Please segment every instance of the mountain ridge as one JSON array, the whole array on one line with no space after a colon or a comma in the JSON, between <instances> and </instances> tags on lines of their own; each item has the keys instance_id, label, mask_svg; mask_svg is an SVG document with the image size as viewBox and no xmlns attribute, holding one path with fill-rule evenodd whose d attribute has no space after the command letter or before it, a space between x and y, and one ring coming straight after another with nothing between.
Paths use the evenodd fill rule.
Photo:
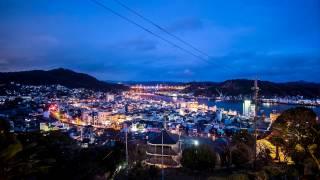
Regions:
<instances>
[{"instance_id":1,"label":"mountain ridge","mask_svg":"<svg viewBox=\"0 0 320 180\"><path fill-rule=\"evenodd\" d=\"M127 90L128 86L121 84L114 83L110 81L101 81L94 77L87 74L73 71L69 69L61 68L48 70L36 70L12 72L0 72L0 84L7 84L13 81L19 83L29 85L48 85L59 84L71 88L83 88L106 91L118 91ZM217 96L219 95L218 91L223 93L225 95L237 96L238 95L252 95L251 87L253 86L253 80L243 79L233 79L225 81L217 82L206 81L200 82L173 82L169 81L135 82L127 83L128 85L132 85L141 83L147 85L151 85L159 83L162 83L170 85L187 85L187 88L183 90L183 92L190 93L194 93L195 95L212 96ZM313 98L320 97L320 83L303 81L281 82L274 82L262 80L257 81L261 90L259 95L266 96L295 96L299 95Z\"/></svg>"},{"instance_id":2,"label":"mountain ridge","mask_svg":"<svg viewBox=\"0 0 320 180\"><path fill-rule=\"evenodd\" d=\"M230 95L234 96L239 95L252 95L252 91L251 89L253 85L253 80L243 79L235 79L231 80L227 80L222 82L210 82L200 83L194 82L188 83L189 86L183 92L191 92L197 95L211 96L215 96L219 95L218 91L219 91L226 95ZM311 98L320 97L320 83L309 82L303 81L285 82L277 83L279 82L263 81L258 80L258 85L260 88L260 95L269 97L272 96L298 96L298 95L307 97Z\"/></svg>"},{"instance_id":3,"label":"mountain ridge","mask_svg":"<svg viewBox=\"0 0 320 180\"><path fill-rule=\"evenodd\" d=\"M68 69L60 68L49 70L32 70L28 71L8 72L0 72L0 84L6 84L12 82L28 85L48 85L59 84L65 86L69 88L84 88L96 90L107 91L114 91L125 90L128 88L123 85L113 83L109 83L101 81L90 75L83 73L76 72Z\"/></svg>"}]
</instances>

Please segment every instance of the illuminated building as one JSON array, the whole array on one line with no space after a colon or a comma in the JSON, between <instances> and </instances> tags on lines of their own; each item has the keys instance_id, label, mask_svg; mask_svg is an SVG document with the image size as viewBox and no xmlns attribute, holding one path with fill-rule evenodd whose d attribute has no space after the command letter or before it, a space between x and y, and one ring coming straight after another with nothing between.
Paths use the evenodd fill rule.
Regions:
<instances>
[{"instance_id":1,"label":"illuminated building","mask_svg":"<svg viewBox=\"0 0 320 180\"><path fill-rule=\"evenodd\" d=\"M216 112L217 110L217 106L215 105L216 106L209 107L209 111L211 111Z\"/></svg>"},{"instance_id":2,"label":"illuminated building","mask_svg":"<svg viewBox=\"0 0 320 180\"><path fill-rule=\"evenodd\" d=\"M125 121L126 119L126 115L122 114L116 114L109 116L111 117L111 121L117 123L121 123Z\"/></svg>"},{"instance_id":3,"label":"illuminated building","mask_svg":"<svg viewBox=\"0 0 320 180\"><path fill-rule=\"evenodd\" d=\"M208 110L208 106L204 104L200 104L199 106L198 104L198 109L200 110L207 111Z\"/></svg>"},{"instance_id":4,"label":"illuminated building","mask_svg":"<svg viewBox=\"0 0 320 180\"><path fill-rule=\"evenodd\" d=\"M187 110L196 112L197 111L199 106L198 102L181 102L180 105L181 108L186 108Z\"/></svg>"},{"instance_id":5,"label":"illuminated building","mask_svg":"<svg viewBox=\"0 0 320 180\"><path fill-rule=\"evenodd\" d=\"M243 115L246 116L255 116L255 104L252 104L251 100L245 100L243 104Z\"/></svg>"},{"instance_id":6,"label":"illuminated building","mask_svg":"<svg viewBox=\"0 0 320 180\"><path fill-rule=\"evenodd\" d=\"M177 168L181 166L180 162L181 154L181 149L179 141L170 136L166 130L162 130L162 132L156 137L148 142L148 146L146 151L147 157L147 158L144 162L149 165L153 165L162 168Z\"/></svg>"},{"instance_id":7,"label":"illuminated building","mask_svg":"<svg viewBox=\"0 0 320 180\"><path fill-rule=\"evenodd\" d=\"M186 108L187 104L186 102L181 102L180 105L181 108Z\"/></svg>"},{"instance_id":8,"label":"illuminated building","mask_svg":"<svg viewBox=\"0 0 320 180\"><path fill-rule=\"evenodd\" d=\"M271 113L270 114L270 118L271 122L274 122L280 115L280 113L273 112Z\"/></svg>"},{"instance_id":9,"label":"illuminated building","mask_svg":"<svg viewBox=\"0 0 320 180\"><path fill-rule=\"evenodd\" d=\"M250 108L251 104L251 100L245 100L243 104L243 115L245 116L249 116Z\"/></svg>"},{"instance_id":10,"label":"illuminated building","mask_svg":"<svg viewBox=\"0 0 320 180\"><path fill-rule=\"evenodd\" d=\"M222 121L222 117L223 111L221 110L217 110L216 113L216 119L219 123L220 122Z\"/></svg>"},{"instance_id":11,"label":"illuminated building","mask_svg":"<svg viewBox=\"0 0 320 180\"><path fill-rule=\"evenodd\" d=\"M251 104L250 108L249 109L249 116L253 117L254 116L256 115L255 108L255 104Z\"/></svg>"},{"instance_id":12,"label":"illuminated building","mask_svg":"<svg viewBox=\"0 0 320 180\"><path fill-rule=\"evenodd\" d=\"M48 123L42 122L40 124L40 131L49 131L49 128Z\"/></svg>"},{"instance_id":13,"label":"illuminated building","mask_svg":"<svg viewBox=\"0 0 320 180\"><path fill-rule=\"evenodd\" d=\"M113 94L109 94L109 92L106 96L106 101L109 102L114 101L115 98Z\"/></svg>"},{"instance_id":14,"label":"illuminated building","mask_svg":"<svg viewBox=\"0 0 320 180\"><path fill-rule=\"evenodd\" d=\"M112 113L113 112L107 111L98 111L98 115L97 120L101 122L107 120L108 118Z\"/></svg>"},{"instance_id":15,"label":"illuminated building","mask_svg":"<svg viewBox=\"0 0 320 180\"><path fill-rule=\"evenodd\" d=\"M237 116L237 111L235 111L229 110L227 113L228 115L233 116Z\"/></svg>"},{"instance_id":16,"label":"illuminated building","mask_svg":"<svg viewBox=\"0 0 320 180\"><path fill-rule=\"evenodd\" d=\"M91 124L90 121L91 123L93 119L92 118L91 112L93 111L83 111L82 114L82 118L81 116L82 121L86 123L87 124Z\"/></svg>"},{"instance_id":17,"label":"illuminated building","mask_svg":"<svg viewBox=\"0 0 320 180\"><path fill-rule=\"evenodd\" d=\"M179 115L184 116L185 114L185 109L179 109Z\"/></svg>"}]
</instances>

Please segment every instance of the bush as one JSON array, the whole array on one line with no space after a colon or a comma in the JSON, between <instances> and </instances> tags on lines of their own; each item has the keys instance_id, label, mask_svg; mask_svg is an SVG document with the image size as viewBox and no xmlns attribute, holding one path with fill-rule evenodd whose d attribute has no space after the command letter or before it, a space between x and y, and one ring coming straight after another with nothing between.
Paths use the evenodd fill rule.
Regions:
<instances>
[{"instance_id":1,"label":"bush","mask_svg":"<svg viewBox=\"0 0 320 180\"><path fill-rule=\"evenodd\" d=\"M247 145L243 144L237 144L235 148L235 149L232 150L231 155L232 159L232 163L237 166L242 166L248 163L251 159L250 153L250 149Z\"/></svg>"},{"instance_id":2,"label":"bush","mask_svg":"<svg viewBox=\"0 0 320 180\"><path fill-rule=\"evenodd\" d=\"M182 156L181 162L183 167L193 170L200 171L213 170L215 166L216 162L216 154L212 149L207 146L203 145L200 145L202 146L188 148L183 151Z\"/></svg>"}]
</instances>

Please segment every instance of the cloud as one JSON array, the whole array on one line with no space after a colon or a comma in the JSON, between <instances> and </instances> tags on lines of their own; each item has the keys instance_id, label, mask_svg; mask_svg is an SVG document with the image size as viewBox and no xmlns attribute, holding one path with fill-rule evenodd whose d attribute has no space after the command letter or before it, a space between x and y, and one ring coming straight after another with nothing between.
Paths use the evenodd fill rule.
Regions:
<instances>
[{"instance_id":1,"label":"cloud","mask_svg":"<svg viewBox=\"0 0 320 180\"><path fill-rule=\"evenodd\" d=\"M34 43L38 43L42 45L57 45L59 44L59 40L55 37L50 35L36 35L38 36L34 36L32 40L33 40Z\"/></svg>"},{"instance_id":2,"label":"cloud","mask_svg":"<svg viewBox=\"0 0 320 180\"><path fill-rule=\"evenodd\" d=\"M316 78L320 72L320 54L284 54L278 53L276 54L267 52L263 53L259 52L243 52L239 53L231 53L224 56L214 57L209 60L215 63L215 69L217 70L226 77L245 78L252 78L257 76L263 79L267 79L276 81L299 80L320 81ZM202 68L206 69L209 67L204 67Z\"/></svg>"},{"instance_id":3,"label":"cloud","mask_svg":"<svg viewBox=\"0 0 320 180\"><path fill-rule=\"evenodd\" d=\"M180 32L194 30L198 30L203 28L204 26L203 22L200 19L196 18L190 18L186 19L183 19L175 22L166 28L171 32Z\"/></svg>"},{"instance_id":4,"label":"cloud","mask_svg":"<svg viewBox=\"0 0 320 180\"><path fill-rule=\"evenodd\" d=\"M167 72L167 75L171 77L172 79L185 80L183 81L187 80L190 80L190 78L193 78L195 74L191 69L187 68L183 69L179 68L174 68L176 69L173 69Z\"/></svg>"},{"instance_id":5,"label":"cloud","mask_svg":"<svg viewBox=\"0 0 320 180\"><path fill-rule=\"evenodd\" d=\"M183 74L189 76L195 74L189 69L184 69Z\"/></svg>"},{"instance_id":6,"label":"cloud","mask_svg":"<svg viewBox=\"0 0 320 180\"><path fill-rule=\"evenodd\" d=\"M8 60L4 58L2 58L1 57L0 62L1 67L2 65L6 65L9 64Z\"/></svg>"},{"instance_id":7,"label":"cloud","mask_svg":"<svg viewBox=\"0 0 320 180\"><path fill-rule=\"evenodd\" d=\"M127 41L123 41L119 43L112 45L111 46L116 48L130 50L136 51L140 51L145 52L155 50L157 49L157 41L150 40L139 37L141 38L132 39Z\"/></svg>"}]
</instances>

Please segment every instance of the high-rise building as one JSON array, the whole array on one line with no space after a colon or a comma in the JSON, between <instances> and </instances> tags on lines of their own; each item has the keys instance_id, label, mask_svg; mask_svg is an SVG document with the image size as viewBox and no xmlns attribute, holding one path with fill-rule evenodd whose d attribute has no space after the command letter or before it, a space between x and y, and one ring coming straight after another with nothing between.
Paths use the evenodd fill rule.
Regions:
<instances>
[{"instance_id":1,"label":"high-rise building","mask_svg":"<svg viewBox=\"0 0 320 180\"><path fill-rule=\"evenodd\" d=\"M221 122L222 120L223 114L223 110L220 109L216 111L216 121Z\"/></svg>"},{"instance_id":2,"label":"high-rise building","mask_svg":"<svg viewBox=\"0 0 320 180\"><path fill-rule=\"evenodd\" d=\"M255 104L251 104L249 108L249 116L253 117L256 116L256 105Z\"/></svg>"},{"instance_id":3,"label":"high-rise building","mask_svg":"<svg viewBox=\"0 0 320 180\"><path fill-rule=\"evenodd\" d=\"M243 104L243 115L246 116L250 116L250 110L251 104L251 100L245 100Z\"/></svg>"}]
</instances>

